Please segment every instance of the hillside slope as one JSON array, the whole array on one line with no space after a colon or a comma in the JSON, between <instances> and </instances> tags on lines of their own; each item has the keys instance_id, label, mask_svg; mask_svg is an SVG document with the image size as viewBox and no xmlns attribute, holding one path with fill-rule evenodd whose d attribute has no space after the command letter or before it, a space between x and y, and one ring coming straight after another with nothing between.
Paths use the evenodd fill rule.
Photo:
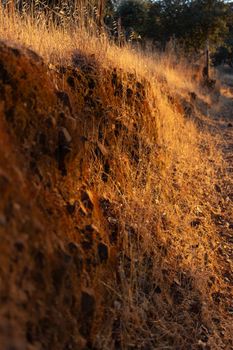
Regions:
<instances>
[{"instance_id":1,"label":"hillside slope","mask_svg":"<svg viewBox=\"0 0 233 350\"><path fill-rule=\"evenodd\" d=\"M230 267L219 261L219 220L222 228L228 227L229 235L232 229L229 214L224 223L219 211L223 200L233 201L231 197L222 195L219 177L226 167L217 148L220 139L211 135L212 127L203 113L208 108L208 96L193 83L197 91L189 91L182 79L178 80L175 71L162 75L156 71L150 75L130 69L115 58L115 64L100 60L96 52L78 49L71 51L67 62L46 59L34 51L11 41L0 41L0 48L0 239L1 243L0 266L0 342L3 350L46 349L232 349L232 278L225 276L221 269Z\"/></svg>"}]
</instances>

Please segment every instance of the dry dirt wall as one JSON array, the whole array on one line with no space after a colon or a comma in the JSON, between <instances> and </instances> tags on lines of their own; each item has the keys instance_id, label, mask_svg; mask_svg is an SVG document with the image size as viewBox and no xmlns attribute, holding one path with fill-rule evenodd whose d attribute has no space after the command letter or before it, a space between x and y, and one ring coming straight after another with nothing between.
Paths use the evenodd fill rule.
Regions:
<instances>
[{"instance_id":1,"label":"dry dirt wall","mask_svg":"<svg viewBox=\"0 0 233 350\"><path fill-rule=\"evenodd\" d=\"M115 273L113 268L116 259L114 253L114 237L118 228L111 227L105 216L106 210L111 217L111 203L97 195L91 185L89 177L89 162L94 148L98 157L104 162L105 147L91 139L89 127L94 118L101 120L104 111L102 100L94 98L97 81L94 63L83 61L81 56L77 54L75 67L53 67L49 70L41 58L31 51L2 41L0 47L0 214L0 337L1 349L13 350L34 349L92 349L92 336L105 314L103 303L109 296L99 282L104 279L114 278ZM106 164L105 179L108 171ZM91 113L95 108L95 116ZM110 245L111 234L113 239Z\"/></svg>"}]
</instances>

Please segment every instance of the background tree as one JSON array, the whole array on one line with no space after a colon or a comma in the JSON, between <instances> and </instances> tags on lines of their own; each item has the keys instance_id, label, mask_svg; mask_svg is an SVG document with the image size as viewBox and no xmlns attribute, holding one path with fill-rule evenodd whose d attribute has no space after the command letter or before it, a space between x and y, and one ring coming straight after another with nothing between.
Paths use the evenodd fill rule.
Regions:
<instances>
[{"instance_id":1,"label":"background tree","mask_svg":"<svg viewBox=\"0 0 233 350\"><path fill-rule=\"evenodd\" d=\"M156 44L161 43L163 40L162 16L161 18L162 9L161 2L157 1L157 2L150 1L149 4L148 8L148 12L146 24L146 37L152 40L153 43Z\"/></svg>"},{"instance_id":2,"label":"background tree","mask_svg":"<svg viewBox=\"0 0 233 350\"><path fill-rule=\"evenodd\" d=\"M128 0L121 2L117 9L117 10L116 14L119 19L120 17L122 27L125 29L127 35L128 33L128 36L130 32L134 32L141 36L141 37L145 37L147 33L146 32L148 16L148 11L149 3L148 1L138 0Z\"/></svg>"},{"instance_id":3,"label":"background tree","mask_svg":"<svg viewBox=\"0 0 233 350\"><path fill-rule=\"evenodd\" d=\"M195 0L190 3L190 12L192 16L190 23L190 28L187 34L186 41L195 48L198 49L203 48L208 40L211 47L214 49L223 43L227 35L228 31L228 25L227 27L229 13L228 13L226 4L222 1L216 0Z\"/></svg>"},{"instance_id":4,"label":"background tree","mask_svg":"<svg viewBox=\"0 0 233 350\"><path fill-rule=\"evenodd\" d=\"M168 41L174 38L183 45L188 50L193 50L198 51L204 48L208 39L212 48L218 47L225 39L228 31L228 27L227 23L229 14L228 7L222 0L167 0L153 1L147 0L143 1L137 0L127 0L120 3L117 10L117 14L121 19L122 26L127 30L131 27L145 39L151 39L155 42L160 42L164 48Z\"/></svg>"},{"instance_id":5,"label":"background tree","mask_svg":"<svg viewBox=\"0 0 233 350\"><path fill-rule=\"evenodd\" d=\"M226 5L228 17L227 18L228 33L226 38L223 44L219 47L217 49L213 56L213 61L215 65L217 65L223 63L227 63L231 66L233 67L233 2L231 3L227 3Z\"/></svg>"}]
</instances>

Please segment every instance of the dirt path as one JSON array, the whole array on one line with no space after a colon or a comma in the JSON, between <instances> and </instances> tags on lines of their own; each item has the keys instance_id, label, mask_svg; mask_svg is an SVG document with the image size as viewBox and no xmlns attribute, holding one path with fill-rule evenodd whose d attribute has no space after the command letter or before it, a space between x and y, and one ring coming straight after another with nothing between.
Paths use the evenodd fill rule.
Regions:
<instances>
[{"instance_id":1,"label":"dirt path","mask_svg":"<svg viewBox=\"0 0 233 350\"><path fill-rule=\"evenodd\" d=\"M223 156L224 163L223 168L219 176L219 185L215 185L215 189L218 194L220 213L216 219L216 229L219 235L219 245L217 249L218 257L218 264L222 272L223 281L225 285L223 289L223 294L219 296L225 307L226 314L233 316L233 70L228 68L223 68L219 74L219 79L221 84L220 93L218 104L213 106L210 111L210 116L212 116L215 131L220 138L220 142L219 146Z\"/></svg>"}]
</instances>

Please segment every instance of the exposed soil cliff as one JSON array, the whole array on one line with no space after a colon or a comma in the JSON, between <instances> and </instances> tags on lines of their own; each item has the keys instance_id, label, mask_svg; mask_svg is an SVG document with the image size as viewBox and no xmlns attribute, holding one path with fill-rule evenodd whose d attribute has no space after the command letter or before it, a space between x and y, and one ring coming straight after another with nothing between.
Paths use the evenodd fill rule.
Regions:
<instances>
[{"instance_id":1,"label":"exposed soil cliff","mask_svg":"<svg viewBox=\"0 0 233 350\"><path fill-rule=\"evenodd\" d=\"M106 72L106 86L100 86L98 79L100 72L93 58L87 58L78 53L74 53L74 67L47 67L39 56L31 51L1 41L0 50L1 131L0 177L1 191L1 214L0 218L1 242L1 343L4 349L24 349L28 347L45 349L72 349L91 348L92 333L96 331L105 316L104 304L108 304L109 296L99 282L116 278L117 223L114 212L114 207L109 200L94 192L90 164L90 157L95 157L100 164L102 181L107 183L110 170L115 167L109 154L114 151L114 141L125 127L116 119L117 113L104 107L108 94L107 88L113 91L111 95L118 99L123 94L123 87L115 72ZM131 78L136 92L129 88L127 91L130 101L143 99L143 86ZM135 137L134 144L125 145L134 156L136 162L138 157L137 150L139 146ZM111 141L107 150L103 143L106 138Z\"/></svg>"}]
</instances>

